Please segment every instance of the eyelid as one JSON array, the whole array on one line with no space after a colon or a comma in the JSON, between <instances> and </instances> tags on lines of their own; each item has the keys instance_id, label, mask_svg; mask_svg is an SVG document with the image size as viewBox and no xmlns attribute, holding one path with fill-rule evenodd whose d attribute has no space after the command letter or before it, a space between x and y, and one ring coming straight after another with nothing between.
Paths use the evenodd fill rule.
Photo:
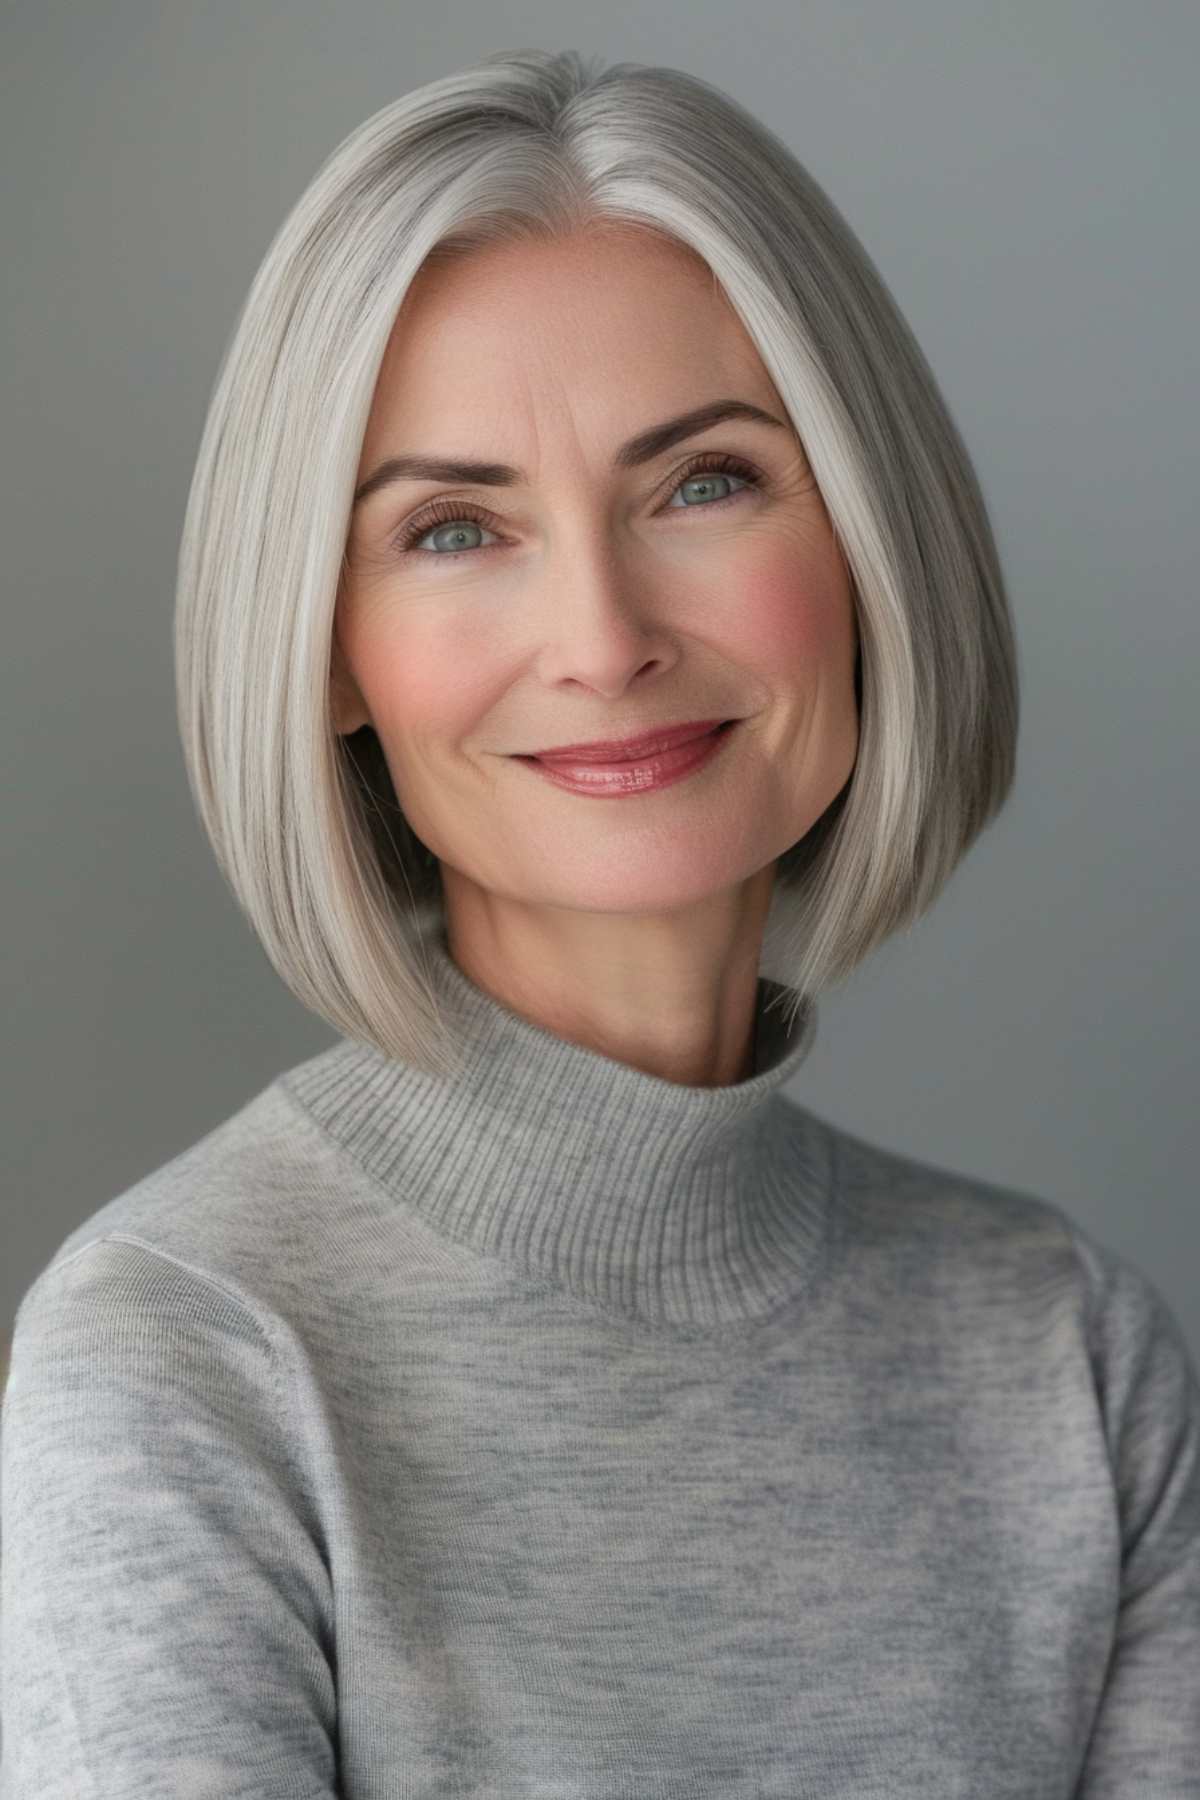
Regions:
<instances>
[{"instance_id":1,"label":"eyelid","mask_svg":"<svg viewBox=\"0 0 1200 1800\"><path fill-rule=\"evenodd\" d=\"M420 538L442 525L463 520L473 521L491 532L500 528L495 516L473 501L444 494L432 498L389 535L390 546L403 554L411 553ZM714 450L693 452L680 467L666 477L663 484L667 499L686 481L705 471L728 475L754 489L763 490L767 478L750 459L738 453ZM472 549L433 556L431 560L452 560L493 547L479 546ZM680 509L701 512L708 508ZM735 499L736 494L722 498Z\"/></svg>"}]
</instances>

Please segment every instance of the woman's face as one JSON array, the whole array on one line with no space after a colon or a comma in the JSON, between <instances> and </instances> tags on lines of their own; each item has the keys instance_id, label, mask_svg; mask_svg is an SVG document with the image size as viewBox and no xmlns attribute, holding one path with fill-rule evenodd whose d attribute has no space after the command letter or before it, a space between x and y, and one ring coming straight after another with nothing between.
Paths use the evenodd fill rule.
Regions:
<instances>
[{"instance_id":1,"label":"woman's face","mask_svg":"<svg viewBox=\"0 0 1200 1800\"><path fill-rule=\"evenodd\" d=\"M407 294L381 367L357 476L360 485L387 459L407 455L510 465L520 474L504 483L407 477L379 486L355 507L335 625L334 718L338 731L375 727L407 822L442 863L445 883L474 883L496 903L621 913L668 912L748 883L807 832L848 781L857 754L856 623L846 567L800 443L751 341L700 259L673 243L611 229L545 244L493 247L457 263L426 264ZM712 718L740 720L716 757L684 781L616 800L557 787L518 755L557 745L632 734L661 724ZM619 446L698 407L731 398L764 410L780 424L731 417L634 460L618 461Z\"/></svg>"}]
</instances>

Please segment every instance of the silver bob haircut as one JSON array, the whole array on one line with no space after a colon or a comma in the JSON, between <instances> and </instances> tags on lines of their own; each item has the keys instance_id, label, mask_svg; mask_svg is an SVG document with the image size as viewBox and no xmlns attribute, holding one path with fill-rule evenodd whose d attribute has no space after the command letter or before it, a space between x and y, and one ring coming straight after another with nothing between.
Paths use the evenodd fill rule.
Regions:
<instances>
[{"instance_id":1,"label":"silver bob haircut","mask_svg":"<svg viewBox=\"0 0 1200 1800\"><path fill-rule=\"evenodd\" d=\"M453 1073L459 1059L426 965L426 933L445 925L440 864L405 821L374 731L335 732L330 688L333 631L358 465L380 365L402 300L421 265L504 242L535 241L611 224L673 238L702 257L754 343L801 441L850 572L858 629L859 747L852 775L816 824L778 859L761 961L794 1013L925 912L1008 793L1014 776L1018 705L1017 651L995 545L976 475L926 360L875 267L831 201L783 143L717 87L674 69L517 48L420 87L368 118L333 151L281 227L256 274L222 359L200 443L180 544L175 639L178 715L190 787L223 874L278 974L300 1001L342 1033L435 1076Z\"/></svg>"}]
</instances>

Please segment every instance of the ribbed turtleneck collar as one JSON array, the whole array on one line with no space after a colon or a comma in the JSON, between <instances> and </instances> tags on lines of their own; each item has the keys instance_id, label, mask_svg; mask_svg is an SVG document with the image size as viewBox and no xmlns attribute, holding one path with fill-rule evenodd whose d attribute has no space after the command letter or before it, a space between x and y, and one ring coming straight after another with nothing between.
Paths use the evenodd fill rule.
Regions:
<instances>
[{"instance_id":1,"label":"ribbed turtleneck collar","mask_svg":"<svg viewBox=\"0 0 1200 1800\"><path fill-rule=\"evenodd\" d=\"M831 1131L808 1110L786 1103L779 1092L802 1065L816 1035L815 1003L807 1003L789 1033L776 984L760 974L757 991L755 1073L741 1082L709 1088L672 1083L553 1034L512 1011L470 980L451 958L443 935L425 942L437 996L465 1049L464 1067L449 1080L428 1075L349 1038L279 1077L292 1096L395 1201L413 1208L445 1235L605 1307L662 1326L698 1329L756 1321L808 1289L827 1261L832 1218Z\"/></svg>"}]
</instances>

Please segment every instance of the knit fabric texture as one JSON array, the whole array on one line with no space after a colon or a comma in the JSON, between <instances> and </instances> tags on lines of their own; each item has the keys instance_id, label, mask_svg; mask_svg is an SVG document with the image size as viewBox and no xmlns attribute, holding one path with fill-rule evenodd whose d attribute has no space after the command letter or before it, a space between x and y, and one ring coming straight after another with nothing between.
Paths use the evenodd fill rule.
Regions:
<instances>
[{"instance_id":1,"label":"knit fabric texture","mask_svg":"<svg viewBox=\"0 0 1200 1800\"><path fill-rule=\"evenodd\" d=\"M668 1082L533 1025L466 978L441 939L431 945L431 979L468 1053L453 1081L425 1075L349 1038L282 1073L231 1117L96 1212L64 1241L21 1299L0 1423L2 1800L1001 1800L1196 1800L1200 1793L1200 1385L1178 1321L1150 1279L1045 1199L898 1154L833 1125L787 1094L814 1042L812 1004L787 1027L780 988L759 977L754 1074L709 1089Z\"/></svg>"}]
</instances>

